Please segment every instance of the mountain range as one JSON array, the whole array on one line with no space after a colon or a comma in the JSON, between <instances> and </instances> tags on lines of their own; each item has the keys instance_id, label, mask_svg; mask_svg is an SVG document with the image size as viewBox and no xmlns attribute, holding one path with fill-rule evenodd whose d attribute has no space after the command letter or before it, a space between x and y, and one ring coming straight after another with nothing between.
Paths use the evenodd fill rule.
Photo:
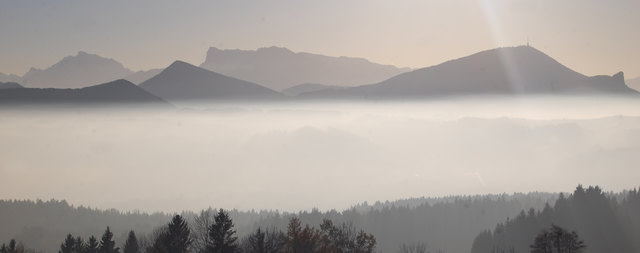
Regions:
<instances>
[{"instance_id":1,"label":"mountain range","mask_svg":"<svg viewBox=\"0 0 640 253\"><path fill-rule=\"evenodd\" d=\"M279 90L303 83L324 83L332 85L347 86L378 82L410 69L400 69L390 65L384 65L373 63L361 58L339 57L332 57L307 53L295 53L285 48L272 47L255 50L220 50L212 47L208 50L206 60L202 65L205 68L222 74L260 84L274 90ZM116 60L81 51L73 56L68 56L49 67L44 69L32 68L21 77L16 75L8 75L0 73L0 82L18 82L27 87L50 88L78 88L119 79L125 79L138 85L159 73L163 69L153 69L135 72L125 67Z\"/></svg>"},{"instance_id":2,"label":"mountain range","mask_svg":"<svg viewBox=\"0 0 640 253\"><path fill-rule=\"evenodd\" d=\"M286 48L274 47L262 48L255 50L221 50L212 46L207 53L206 59L200 67L236 78L260 84L274 90L281 90L304 83L317 83L336 86L352 86L375 83L411 70L407 68L398 68L394 66L377 64L361 58L341 57L333 57L302 52L296 53Z\"/></svg>"},{"instance_id":3,"label":"mountain range","mask_svg":"<svg viewBox=\"0 0 640 253\"><path fill-rule=\"evenodd\" d=\"M125 75L137 80L148 79L137 86L129 81L119 80L83 89L6 89L0 95L1 103L12 101L26 102L33 98L34 103L48 102L79 101L87 102L92 99L99 101L124 101L131 102L139 98L141 102L155 101L160 98L170 102L187 101L212 102L235 100L245 101L284 100L293 96L296 100L313 99L420 99L436 97L478 95L623 95L639 93L626 85L622 72L609 76L586 76L570 69L533 47L521 46L488 50L433 66L402 73L377 83L348 87L325 84L304 83L285 89L281 93L257 83L243 80L212 71L181 61L176 61L163 70L156 69L134 73L113 60L81 52L75 56L66 58L46 70L31 70L23 77L27 84L34 85L33 80L40 80L42 85L53 85L57 87L84 87L93 84L88 79L96 80ZM295 53L279 48L268 48L255 51L238 51L238 55L272 55L272 65L278 65L283 62L290 63L284 55L314 59L317 55ZM261 64L237 65L245 59L228 60L241 69L256 69L256 66L266 64L267 57L257 61ZM230 55L221 50L210 49L209 55L220 61L220 55ZM271 73L275 76L286 76L285 73ZM106 92L103 98L97 91ZM291 70L292 75L296 76L296 71Z\"/></svg>"},{"instance_id":4,"label":"mountain range","mask_svg":"<svg viewBox=\"0 0 640 253\"><path fill-rule=\"evenodd\" d=\"M123 79L120 79L106 83L88 87L73 89L33 88L22 88L0 89L0 104L3 105L84 105L90 104L97 105L132 105L136 104L163 105L169 105L167 102L160 98L147 92L136 85Z\"/></svg>"},{"instance_id":5,"label":"mountain range","mask_svg":"<svg viewBox=\"0 0 640 253\"><path fill-rule=\"evenodd\" d=\"M527 46L500 48L485 51L430 67L424 68L401 74L379 83L338 90L323 90L301 94L303 97L326 98L331 99L340 98L389 99L398 99L487 94L501 95L560 94L633 94L638 93L626 86L622 71L612 76L598 76L588 77L570 69L535 48Z\"/></svg>"}]
</instances>

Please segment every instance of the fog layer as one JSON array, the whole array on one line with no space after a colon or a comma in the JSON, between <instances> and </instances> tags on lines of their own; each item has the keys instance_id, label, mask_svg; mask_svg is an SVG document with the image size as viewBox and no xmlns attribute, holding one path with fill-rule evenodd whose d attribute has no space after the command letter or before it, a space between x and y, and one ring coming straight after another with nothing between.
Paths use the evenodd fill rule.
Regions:
<instances>
[{"instance_id":1,"label":"fog layer","mask_svg":"<svg viewBox=\"0 0 640 253\"><path fill-rule=\"evenodd\" d=\"M0 111L0 199L66 199L71 203L126 210L163 211L198 210L209 206L244 209L276 209L292 211L317 207L321 209L343 209L360 202L424 196L540 191L571 191L577 184L596 185L614 191L638 186L640 157L640 103L632 100L610 99L501 99L494 98L438 101L418 103L312 103L218 105L194 109L137 111L131 110L4 110Z\"/></svg>"}]
</instances>

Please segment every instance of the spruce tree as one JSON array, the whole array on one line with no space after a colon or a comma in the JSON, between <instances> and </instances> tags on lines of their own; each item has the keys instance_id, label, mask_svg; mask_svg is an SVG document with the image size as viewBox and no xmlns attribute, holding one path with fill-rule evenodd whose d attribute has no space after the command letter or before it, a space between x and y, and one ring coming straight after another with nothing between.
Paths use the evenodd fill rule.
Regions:
<instances>
[{"instance_id":1,"label":"spruce tree","mask_svg":"<svg viewBox=\"0 0 640 253\"><path fill-rule=\"evenodd\" d=\"M76 242L75 238L70 234L68 234L64 241L60 246L60 248L59 253L75 253L74 251L76 248L75 244Z\"/></svg>"},{"instance_id":2,"label":"spruce tree","mask_svg":"<svg viewBox=\"0 0 640 253\"><path fill-rule=\"evenodd\" d=\"M187 253L188 249L191 244L192 240L190 236L190 229L186 221L179 215L175 215L172 220L168 225L168 237L167 248L170 253Z\"/></svg>"},{"instance_id":3,"label":"spruce tree","mask_svg":"<svg viewBox=\"0 0 640 253\"><path fill-rule=\"evenodd\" d=\"M99 253L119 253L120 249L117 247L115 247L115 242L113 239L113 233L111 232L109 227L107 225L107 228L102 237L99 248L98 247Z\"/></svg>"},{"instance_id":4,"label":"spruce tree","mask_svg":"<svg viewBox=\"0 0 640 253\"><path fill-rule=\"evenodd\" d=\"M88 241L85 247L84 253L99 253L99 244L97 240L94 236L91 236Z\"/></svg>"},{"instance_id":5,"label":"spruce tree","mask_svg":"<svg viewBox=\"0 0 640 253\"><path fill-rule=\"evenodd\" d=\"M136 236L133 230L131 230L128 235L128 237L124 245L123 249L123 253L140 253L140 251L138 241Z\"/></svg>"},{"instance_id":6,"label":"spruce tree","mask_svg":"<svg viewBox=\"0 0 640 253\"><path fill-rule=\"evenodd\" d=\"M235 236L236 231L233 229L234 225L228 214L221 208L214 218L214 224L210 227L209 232L210 241L211 245L208 245L207 252L212 253L236 253L240 251L239 247L237 243L237 236Z\"/></svg>"},{"instance_id":7,"label":"spruce tree","mask_svg":"<svg viewBox=\"0 0 640 253\"><path fill-rule=\"evenodd\" d=\"M77 238L76 236L73 252L78 253L85 253L86 247L87 246L83 239L79 236Z\"/></svg>"}]
</instances>

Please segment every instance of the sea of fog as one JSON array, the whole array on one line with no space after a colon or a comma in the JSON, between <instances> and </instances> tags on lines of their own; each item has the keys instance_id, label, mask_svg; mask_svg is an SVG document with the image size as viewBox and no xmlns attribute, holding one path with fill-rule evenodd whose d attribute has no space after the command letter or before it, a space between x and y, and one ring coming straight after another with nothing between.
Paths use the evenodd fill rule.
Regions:
<instances>
[{"instance_id":1,"label":"sea of fog","mask_svg":"<svg viewBox=\"0 0 640 253\"><path fill-rule=\"evenodd\" d=\"M640 99L598 98L544 98L510 99L487 98L437 100L426 102L344 102L224 104L159 110L5 109L0 110L0 199L64 199L75 205L125 210L166 211L197 210L208 207L251 209L308 210L312 208L340 210L365 201L371 202L413 197L534 191L569 192L579 184L600 186L606 190L616 191L640 186Z\"/></svg>"}]
</instances>

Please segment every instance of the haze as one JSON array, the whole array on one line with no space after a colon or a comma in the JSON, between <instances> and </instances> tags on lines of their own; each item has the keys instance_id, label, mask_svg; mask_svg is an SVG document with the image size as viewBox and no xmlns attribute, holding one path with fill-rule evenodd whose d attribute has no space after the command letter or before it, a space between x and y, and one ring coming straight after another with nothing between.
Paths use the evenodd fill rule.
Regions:
<instances>
[{"instance_id":1,"label":"haze","mask_svg":"<svg viewBox=\"0 0 640 253\"><path fill-rule=\"evenodd\" d=\"M268 103L211 105L191 109L159 110L3 110L0 128L0 195L0 199L65 199L71 203L123 210L166 211L197 210L211 206L248 210L252 209L307 210L314 208L340 210L365 201L373 202L411 197L534 191L569 192L578 184L596 184L613 191L636 187L640 172L636 169L640 162L640 102L634 99L599 99L597 104L590 98L492 98L437 100L428 102L296 103Z\"/></svg>"}]
</instances>

